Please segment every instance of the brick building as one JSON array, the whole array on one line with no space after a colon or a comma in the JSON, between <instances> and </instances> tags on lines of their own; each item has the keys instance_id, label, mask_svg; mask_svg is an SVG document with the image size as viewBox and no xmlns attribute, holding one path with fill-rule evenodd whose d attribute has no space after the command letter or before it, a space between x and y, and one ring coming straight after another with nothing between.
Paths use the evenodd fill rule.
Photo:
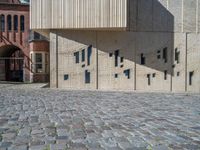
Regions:
<instances>
[{"instance_id":1,"label":"brick building","mask_svg":"<svg viewBox=\"0 0 200 150\"><path fill-rule=\"evenodd\" d=\"M47 40L42 36L36 32L30 31L29 6L28 1L10 0L1 0L0 3L0 81L5 81L36 82L44 82L48 81L48 75L49 71L48 67L48 61L49 45Z\"/></svg>"}]
</instances>

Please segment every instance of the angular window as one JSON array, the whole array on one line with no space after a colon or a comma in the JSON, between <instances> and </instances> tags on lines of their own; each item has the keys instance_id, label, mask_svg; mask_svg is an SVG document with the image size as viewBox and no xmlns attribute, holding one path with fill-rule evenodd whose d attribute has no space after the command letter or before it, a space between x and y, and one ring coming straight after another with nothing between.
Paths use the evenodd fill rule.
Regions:
<instances>
[{"instance_id":1,"label":"angular window","mask_svg":"<svg viewBox=\"0 0 200 150\"><path fill-rule=\"evenodd\" d=\"M148 85L151 85L151 78L150 80L151 76L152 75L148 74L147 73Z\"/></svg>"},{"instance_id":2,"label":"angular window","mask_svg":"<svg viewBox=\"0 0 200 150\"><path fill-rule=\"evenodd\" d=\"M158 50L157 53L157 59L160 59L160 50Z\"/></svg>"},{"instance_id":3,"label":"angular window","mask_svg":"<svg viewBox=\"0 0 200 150\"><path fill-rule=\"evenodd\" d=\"M7 26L9 33L12 29L12 20L11 15L8 15L7 18Z\"/></svg>"},{"instance_id":4,"label":"angular window","mask_svg":"<svg viewBox=\"0 0 200 150\"><path fill-rule=\"evenodd\" d=\"M64 80L68 80L69 79L69 75L67 74L64 75Z\"/></svg>"},{"instance_id":5,"label":"angular window","mask_svg":"<svg viewBox=\"0 0 200 150\"><path fill-rule=\"evenodd\" d=\"M79 52L75 52L74 54L75 58L75 63L79 63Z\"/></svg>"},{"instance_id":6,"label":"angular window","mask_svg":"<svg viewBox=\"0 0 200 150\"><path fill-rule=\"evenodd\" d=\"M116 50L115 53L115 67L119 66L118 65L118 60L119 54L119 50Z\"/></svg>"},{"instance_id":7,"label":"angular window","mask_svg":"<svg viewBox=\"0 0 200 150\"><path fill-rule=\"evenodd\" d=\"M126 69L128 70L124 70L124 73L128 80L129 78L130 80L130 69Z\"/></svg>"},{"instance_id":8,"label":"angular window","mask_svg":"<svg viewBox=\"0 0 200 150\"><path fill-rule=\"evenodd\" d=\"M177 63L177 65L180 61L180 51L178 51L177 47L175 50L175 60Z\"/></svg>"},{"instance_id":9,"label":"angular window","mask_svg":"<svg viewBox=\"0 0 200 150\"><path fill-rule=\"evenodd\" d=\"M112 57L114 55L111 53L109 53L109 57Z\"/></svg>"},{"instance_id":10,"label":"angular window","mask_svg":"<svg viewBox=\"0 0 200 150\"><path fill-rule=\"evenodd\" d=\"M165 70L164 73L164 80L167 80L167 70Z\"/></svg>"},{"instance_id":11,"label":"angular window","mask_svg":"<svg viewBox=\"0 0 200 150\"><path fill-rule=\"evenodd\" d=\"M18 30L18 16L16 14L14 17L14 31L17 32Z\"/></svg>"},{"instance_id":12,"label":"angular window","mask_svg":"<svg viewBox=\"0 0 200 150\"><path fill-rule=\"evenodd\" d=\"M1 32L5 32L5 16L3 15L1 15Z\"/></svg>"},{"instance_id":13,"label":"angular window","mask_svg":"<svg viewBox=\"0 0 200 150\"><path fill-rule=\"evenodd\" d=\"M24 16L20 16L20 29L23 33L25 29L25 20Z\"/></svg>"},{"instance_id":14,"label":"angular window","mask_svg":"<svg viewBox=\"0 0 200 150\"><path fill-rule=\"evenodd\" d=\"M193 79L194 71L190 72L189 73L189 85L191 86L193 82Z\"/></svg>"},{"instance_id":15,"label":"angular window","mask_svg":"<svg viewBox=\"0 0 200 150\"><path fill-rule=\"evenodd\" d=\"M82 52L82 62L86 61L85 60L85 49L83 49Z\"/></svg>"},{"instance_id":16,"label":"angular window","mask_svg":"<svg viewBox=\"0 0 200 150\"><path fill-rule=\"evenodd\" d=\"M89 66L91 62L92 49L92 45L90 45L87 50L87 65Z\"/></svg>"},{"instance_id":17,"label":"angular window","mask_svg":"<svg viewBox=\"0 0 200 150\"><path fill-rule=\"evenodd\" d=\"M124 57L121 57L120 60L121 63L125 62L124 61Z\"/></svg>"},{"instance_id":18,"label":"angular window","mask_svg":"<svg viewBox=\"0 0 200 150\"><path fill-rule=\"evenodd\" d=\"M146 61L145 63L145 57L143 56L143 52L141 55L141 65L145 65Z\"/></svg>"},{"instance_id":19,"label":"angular window","mask_svg":"<svg viewBox=\"0 0 200 150\"><path fill-rule=\"evenodd\" d=\"M117 78L118 78L118 74L115 74L114 77Z\"/></svg>"},{"instance_id":20,"label":"angular window","mask_svg":"<svg viewBox=\"0 0 200 150\"><path fill-rule=\"evenodd\" d=\"M85 83L88 84L90 83L90 72L87 71L89 70L85 70Z\"/></svg>"},{"instance_id":21,"label":"angular window","mask_svg":"<svg viewBox=\"0 0 200 150\"><path fill-rule=\"evenodd\" d=\"M156 73L153 73L152 76L154 79L156 77Z\"/></svg>"},{"instance_id":22,"label":"angular window","mask_svg":"<svg viewBox=\"0 0 200 150\"><path fill-rule=\"evenodd\" d=\"M168 51L167 47L163 49L163 58L165 63L167 63L168 59L167 54L168 56Z\"/></svg>"}]
</instances>

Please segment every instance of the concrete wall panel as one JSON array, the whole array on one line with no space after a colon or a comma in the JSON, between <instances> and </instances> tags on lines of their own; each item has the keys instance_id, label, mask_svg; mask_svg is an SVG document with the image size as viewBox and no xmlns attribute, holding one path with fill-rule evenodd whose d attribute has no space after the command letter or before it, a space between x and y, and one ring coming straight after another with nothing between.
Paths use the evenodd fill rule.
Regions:
<instances>
[{"instance_id":1,"label":"concrete wall panel","mask_svg":"<svg viewBox=\"0 0 200 150\"><path fill-rule=\"evenodd\" d=\"M184 1L183 6L183 31L186 32L196 32L197 15L197 0L184 0L183 3Z\"/></svg>"}]
</instances>

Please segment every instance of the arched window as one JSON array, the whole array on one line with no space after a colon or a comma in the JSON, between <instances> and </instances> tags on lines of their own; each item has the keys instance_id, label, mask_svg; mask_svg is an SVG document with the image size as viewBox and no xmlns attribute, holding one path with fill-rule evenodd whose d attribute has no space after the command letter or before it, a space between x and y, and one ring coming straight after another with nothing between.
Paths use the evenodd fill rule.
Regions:
<instances>
[{"instance_id":1,"label":"arched window","mask_svg":"<svg viewBox=\"0 0 200 150\"><path fill-rule=\"evenodd\" d=\"M12 20L11 15L8 15L7 18L7 23L8 31L11 31L12 29Z\"/></svg>"},{"instance_id":2,"label":"arched window","mask_svg":"<svg viewBox=\"0 0 200 150\"><path fill-rule=\"evenodd\" d=\"M3 15L0 16L1 17L0 20L1 20L1 24L0 28L1 32L5 32L5 16Z\"/></svg>"},{"instance_id":3,"label":"arched window","mask_svg":"<svg viewBox=\"0 0 200 150\"><path fill-rule=\"evenodd\" d=\"M14 31L18 31L18 16L16 14L14 17Z\"/></svg>"},{"instance_id":4,"label":"arched window","mask_svg":"<svg viewBox=\"0 0 200 150\"><path fill-rule=\"evenodd\" d=\"M24 25L25 19L24 21L24 16L20 16L20 29L23 33L25 29L25 23Z\"/></svg>"}]
</instances>

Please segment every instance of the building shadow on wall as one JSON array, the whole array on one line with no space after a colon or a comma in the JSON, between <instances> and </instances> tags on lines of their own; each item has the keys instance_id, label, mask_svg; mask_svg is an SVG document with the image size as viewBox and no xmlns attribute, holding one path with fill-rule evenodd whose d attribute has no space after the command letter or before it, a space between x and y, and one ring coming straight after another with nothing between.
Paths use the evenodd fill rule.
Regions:
<instances>
[{"instance_id":1,"label":"building shadow on wall","mask_svg":"<svg viewBox=\"0 0 200 150\"><path fill-rule=\"evenodd\" d=\"M144 0L132 1L130 0L129 3L130 9L128 17L129 18L127 31L117 31L95 30L78 30L74 31L70 30L63 30L55 32L57 35L70 40L76 42L86 45L91 45L96 48L105 55L113 55L113 58L116 54L116 51L119 50L118 57L133 62L135 62L138 67L146 67L157 70L163 72L167 71L167 74L173 75L174 47L174 17L166 8L165 4L161 4L158 0Z\"/></svg>"}]
</instances>

